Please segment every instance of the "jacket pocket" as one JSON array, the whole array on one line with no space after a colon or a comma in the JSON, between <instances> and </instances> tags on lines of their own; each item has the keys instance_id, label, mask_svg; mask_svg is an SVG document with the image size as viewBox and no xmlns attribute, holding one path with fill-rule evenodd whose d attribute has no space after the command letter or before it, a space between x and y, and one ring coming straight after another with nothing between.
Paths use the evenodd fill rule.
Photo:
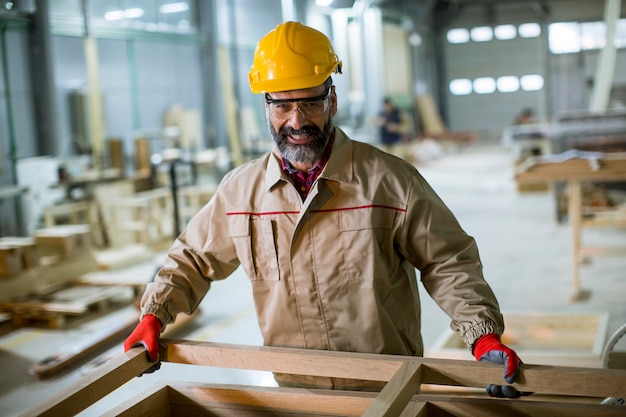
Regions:
<instances>
[{"instance_id":1,"label":"jacket pocket","mask_svg":"<svg viewBox=\"0 0 626 417\"><path fill-rule=\"evenodd\" d=\"M387 264L393 255L392 232L396 211L388 208L374 208L376 207L341 211L340 216L340 227L345 269L348 279L353 280L370 280L385 277L389 271Z\"/></svg>"},{"instance_id":2,"label":"jacket pocket","mask_svg":"<svg viewBox=\"0 0 626 417\"><path fill-rule=\"evenodd\" d=\"M228 218L229 228L229 235L234 241L238 257L246 273L252 281L263 280L279 280L278 260L275 241L274 223L270 220L261 218L257 216L232 216Z\"/></svg>"},{"instance_id":3,"label":"jacket pocket","mask_svg":"<svg viewBox=\"0 0 626 417\"><path fill-rule=\"evenodd\" d=\"M276 223L270 219L253 216L251 218L251 240L253 260L255 265L257 280L279 280L278 256L276 244Z\"/></svg>"},{"instance_id":4,"label":"jacket pocket","mask_svg":"<svg viewBox=\"0 0 626 417\"><path fill-rule=\"evenodd\" d=\"M250 228L250 217L245 215L235 215L233 216L228 216L228 234L233 240L239 260L244 270L251 280L256 280L256 269L254 265Z\"/></svg>"}]
</instances>

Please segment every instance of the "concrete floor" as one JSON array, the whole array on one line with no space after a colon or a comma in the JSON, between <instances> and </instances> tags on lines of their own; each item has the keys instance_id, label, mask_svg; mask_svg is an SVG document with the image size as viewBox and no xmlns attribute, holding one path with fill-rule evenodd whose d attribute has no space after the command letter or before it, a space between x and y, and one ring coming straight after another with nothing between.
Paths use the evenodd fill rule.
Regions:
<instances>
[{"instance_id":1,"label":"concrete floor","mask_svg":"<svg viewBox=\"0 0 626 417\"><path fill-rule=\"evenodd\" d=\"M581 267L581 286L591 291L589 298L578 302L571 301L572 277L569 226L556 222L554 195L549 192L517 192L513 177L513 158L510 151L495 143L476 145L444 156L434 161L419 165L419 169L457 216L464 229L477 239L483 260L485 275L498 297L504 314L538 312L546 314L607 314L606 328L600 336L602 340L626 322L626 257L598 257ZM30 328L7 331L0 337L0 416L16 416L83 377L97 364L122 351L121 339L100 355L53 379L39 380L27 373L33 363L55 353L72 348L94 332L128 313L128 308L65 330ZM217 283L201 304L202 314L188 327L174 336L188 339L257 345L262 344L253 309L248 280L240 269L228 280ZM211 368L203 369L180 365L164 364L159 372L134 379L117 391L80 414L86 416L98 415L159 381L200 381L243 384L274 385L272 375L263 372L235 371ZM423 302L423 335L428 356L437 356L443 339L447 337L449 320L420 288ZM588 229L583 232L584 244L625 247L626 230ZM151 261L134 267L133 273L151 275L157 262Z\"/></svg>"}]
</instances>

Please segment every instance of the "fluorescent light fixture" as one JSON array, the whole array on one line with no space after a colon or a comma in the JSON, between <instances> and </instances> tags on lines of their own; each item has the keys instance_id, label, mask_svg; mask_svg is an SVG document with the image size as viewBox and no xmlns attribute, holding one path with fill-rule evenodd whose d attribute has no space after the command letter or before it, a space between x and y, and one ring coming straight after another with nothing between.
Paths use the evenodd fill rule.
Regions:
<instances>
[{"instance_id":1,"label":"fluorescent light fixture","mask_svg":"<svg viewBox=\"0 0 626 417\"><path fill-rule=\"evenodd\" d=\"M535 23L525 23L523 24L522 24L518 27L518 31L519 35L523 38L529 38L538 37L541 33L541 27L539 24Z\"/></svg>"},{"instance_id":2,"label":"fluorescent light fixture","mask_svg":"<svg viewBox=\"0 0 626 417\"><path fill-rule=\"evenodd\" d=\"M159 7L159 12L163 14L175 13L187 11L189 8L189 4L185 2L176 2L174 3L168 3L164 4Z\"/></svg>"},{"instance_id":3,"label":"fluorescent light fixture","mask_svg":"<svg viewBox=\"0 0 626 417\"><path fill-rule=\"evenodd\" d=\"M144 15L144 10L140 8L130 8L132 9L120 10L116 10L107 12L104 16L105 20L110 21L126 19L138 18Z\"/></svg>"},{"instance_id":4,"label":"fluorescent light fixture","mask_svg":"<svg viewBox=\"0 0 626 417\"><path fill-rule=\"evenodd\" d=\"M464 28L456 28L448 31L446 37L449 43L454 44L467 43L470 38L469 31Z\"/></svg>"},{"instance_id":5,"label":"fluorescent light fixture","mask_svg":"<svg viewBox=\"0 0 626 417\"><path fill-rule=\"evenodd\" d=\"M481 77L474 80L473 85L474 91L478 94L486 94L493 93L496 89L496 84L495 80L491 77Z\"/></svg>"},{"instance_id":6,"label":"fluorescent light fixture","mask_svg":"<svg viewBox=\"0 0 626 417\"><path fill-rule=\"evenodd\" d=\"M333 0L316 0L316 6L324 7L329 6L333 3Z\"/></svg>"},{"instance_id":7,"label":"fluorescent light fixture","mask_svg":"<svg viewBox=\"0 0 626 417\"><path fill-rule=\"evenodd\" d=\"M525 91L537 91L542 89L544 85L544 81L542 76L537 74L531 74L529 75L522 76L520 80L522 89Z\"/></svg>"},{"instance_id":8,"label":"fluorescent light fixture","mask_svg":"<svg viewBox=\"0 0 626 417\"><path fill-rule=\"evenodd\" d=\"M518 77L514 76L503 76L498 78L496 82L498 91L506 93L507 92L514 92L519 90L520 84Z\"/></svg>"},{"instance_id":9,"label":"fluorescent light fixture","mask_svg":"<svg viewBox=\"0 0 626 417\"><path fill-rule=\"evenodd\" d=\"M474 42L484 42L489 41L493 39L493 31L491 27L487 26L480 26L471 29L471 37Z\"/></svg>"},{"instance_id":10,"label":"fluorescent light fixture","mask_svg":"<svg viewBox=\"0 0 626 417\"><path fill-rule=\"evenodd\" d=\"M455 79L450 82L449 87L450 92L454 95L469 95L472 91L472 84L471 80L467 79Z\"/></svg>"},{"instance_id":11,"label":"fluorescent light fixture","mask_svg":"<svg viewBox=\"0 0 626 417\"><path fill-rule=\"evenodd\" d=\"M502 25L499 25L494 28L494 34L497 40L504 40L513 39L516 37L517 31L516 27L511 24L506 24Z\"/></svg>"}]
</instances>

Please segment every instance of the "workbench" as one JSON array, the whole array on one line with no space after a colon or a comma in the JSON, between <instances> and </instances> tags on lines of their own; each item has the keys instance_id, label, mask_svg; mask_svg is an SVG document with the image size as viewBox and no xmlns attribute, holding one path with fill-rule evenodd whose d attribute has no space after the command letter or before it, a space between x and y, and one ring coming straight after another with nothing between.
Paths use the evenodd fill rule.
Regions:
<instances>
[{"instance_id":1,"label":"workbench","mask_svg":"<svg viewBox=\"0 0 626 417\"><path fill-rule=\"evenodd\" d=\"M530 158L518 170L515 177L516 181L520 183L548 182L553 183L567 183L568 201L567 205L568 219L571 230L573 285L573 300L581 300L589 297L589 291L581 288L579 270L580 262L584 257L601 252L608 252L618 254L626 254L626 248L614 248L600 251L596 248L584 247L581 240L581 234L583 227L626 227L626 212L623 208L614 210L595 213L583 213L582 187L584 183L601 182L626 182L626 152L603 153L599 152L583 152L572 150L558 155Z\"/></svg>"}]
</instances>

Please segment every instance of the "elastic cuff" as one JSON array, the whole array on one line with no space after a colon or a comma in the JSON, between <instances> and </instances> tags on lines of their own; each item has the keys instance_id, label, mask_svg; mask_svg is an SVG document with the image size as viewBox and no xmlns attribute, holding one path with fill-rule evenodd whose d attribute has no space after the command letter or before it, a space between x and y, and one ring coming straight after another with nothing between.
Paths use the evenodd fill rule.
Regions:
<instances>
[{"instance_id":1,"label":"elastic cuff","mask_svg":"<svg viewBox=\"0 0 626 417\"><path fill-rule=\"evenodd\" d=\"M467 329L461 334L461 338L466 345L472 351L475 343L479 338L487 334L492 334L501 335L503 331L493 320L490 320L482 322L476 323Z\"/></svg>"},{"instance_id":2,"label":"elastic cuff","mask_svg":"<svg viewBox=\"0 0 626 417\"><path fill-rule=\"evenodd\" d=\"M156 316L160 322L162 326L161 332L163 331L166 325L172 321L173 319L162 304L150 303L143 307L141 316L140 320L146 315L150 314Z\"/></svg>"}]
</instances>

